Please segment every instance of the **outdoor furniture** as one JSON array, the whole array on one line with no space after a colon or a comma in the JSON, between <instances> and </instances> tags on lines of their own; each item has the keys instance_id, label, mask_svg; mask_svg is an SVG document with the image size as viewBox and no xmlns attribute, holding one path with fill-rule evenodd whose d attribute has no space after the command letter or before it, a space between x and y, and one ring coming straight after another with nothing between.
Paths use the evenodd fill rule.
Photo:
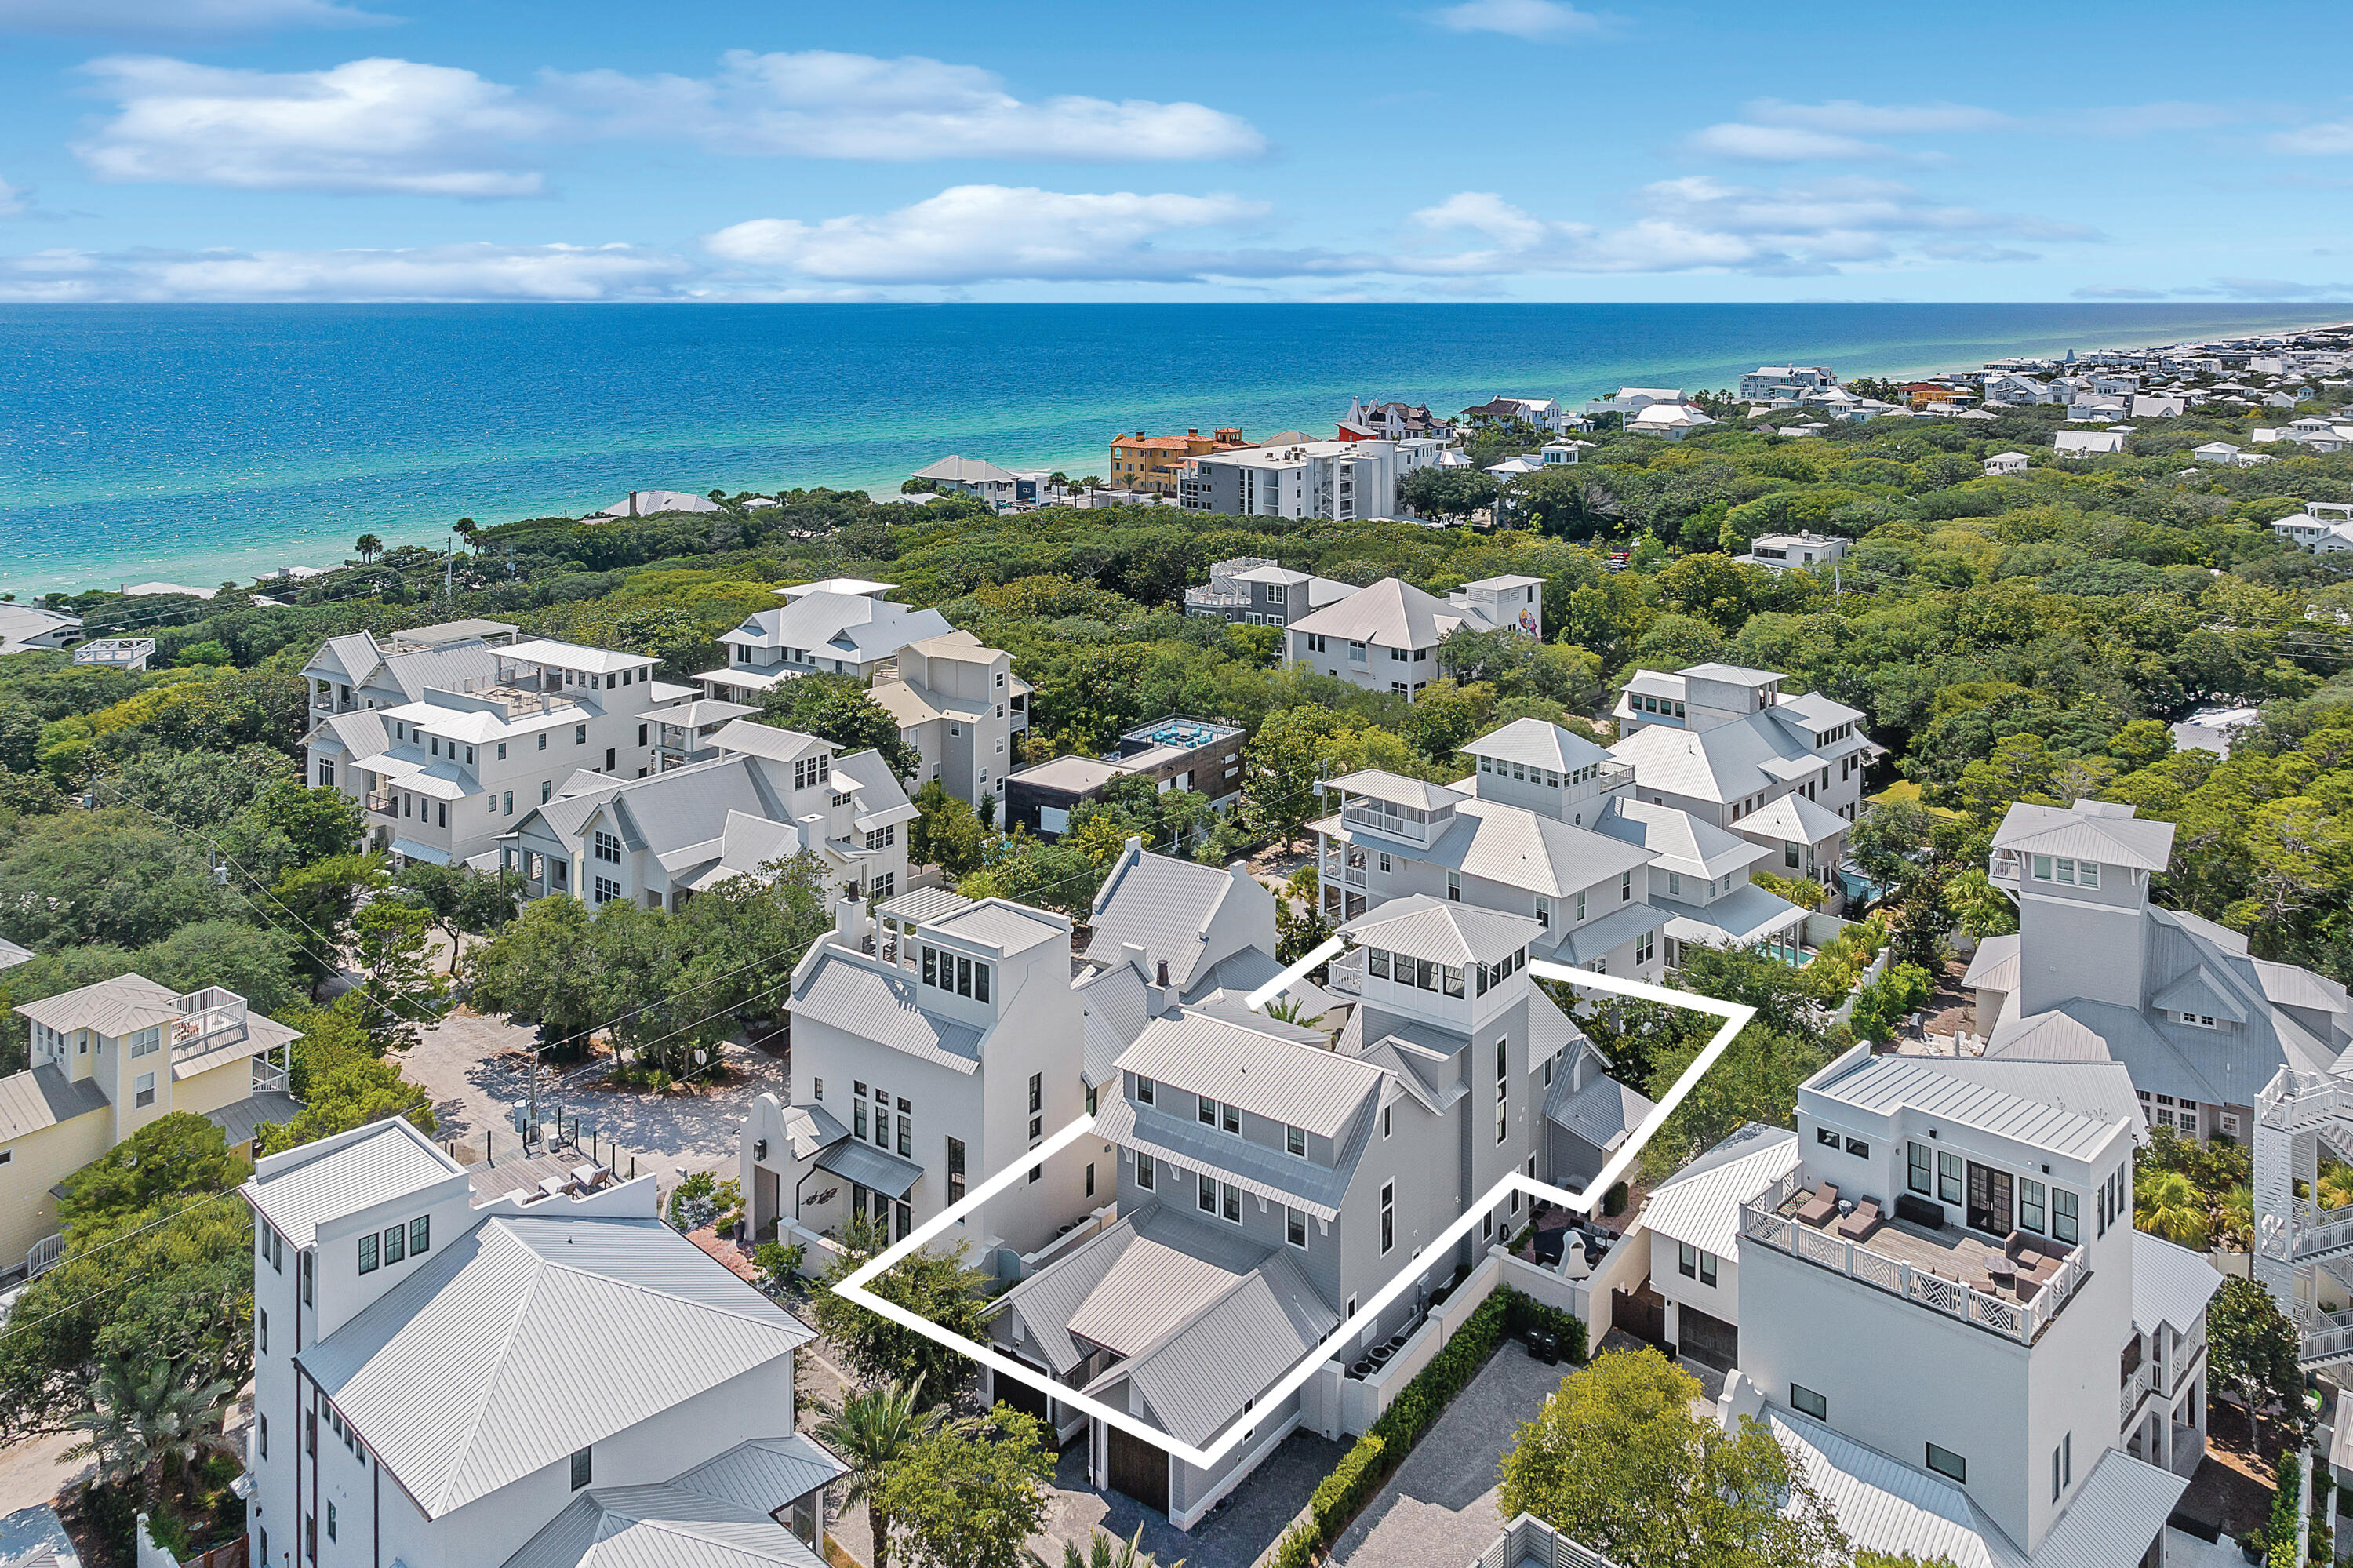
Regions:
<instances>
[{"instance_id":1,"label":"outdoor furniture","mask_svg":"<svg viewBox=\"0 0 2353 1568\"><path fill-rule=\"evenodd\" d=\"M2015 1287L2019 1275L2019 1265L2008 1256L1996 1255L1987 1258L1984 1271L1997 1288L2010 1288Z\"/></svg>"},{"instance_id":2,"label":"outdoor furniture","mask_svg":"<svg viewBox=\"0 0 2353 1568\"><path fill-rule=\"evenodd\" d=\"M1907 1192L1898 1196L1894 1208L1895 1218L1940 1231L1945 1227L1944 1207L1937 1203Z\"/></svg>"},{"instance_id":3,"label":"outdoor furniture","mask_svg":"<svg viewBox=\"0 0 2353 1568\"><path fill-rule=\"evenodd\" d=\"M1814 1193L1799 1210L1795 1217L1800 1224L1820 1228L1835 1213L1838 1202L1838 1190L1834 1184L1822 1182Z\"/></svg>"},{"instance_id":4,"label":"outdoor furniture","mask_svg":"<svg viewBox=\"0 0 2353 1568\"><path fill-rule=\"evenodd\" d=\"M1875 1200L1865 1199L1855 1205L1851 1213L1841 1218L1836 1227L1837 1233L1849 1240L1863 1241L1878 1229L1883 1219Z\"/></svg>"}]
</instances>

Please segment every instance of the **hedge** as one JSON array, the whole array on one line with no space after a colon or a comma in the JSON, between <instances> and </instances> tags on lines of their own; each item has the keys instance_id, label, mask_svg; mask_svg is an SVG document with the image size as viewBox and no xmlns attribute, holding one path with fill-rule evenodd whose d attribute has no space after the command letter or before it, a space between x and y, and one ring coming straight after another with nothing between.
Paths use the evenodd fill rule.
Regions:
<instances>
[{"instance_id":1,"label":"hedge","mask_svg":"<svg viewBox=\"0 0 2353 1568\"><path fill-rule=\"evenodd\" d=\"M2268 1568L2295 1568L2301 1479L2301 1467L2295 1456L2284 1454L2278 1461L2275 1473L2275 1488L2266 1532Z\"/></svg>"},{"instance_id":2,"label":"hedge","mask_svg":"<svg viewBox=\"0 0 2353 1568\"><path fill-rule=\"evenodd\" d=\"M1430 1364L1412 1379L1314 1492L1308 1518L1284 1533L1269 1562L1271 1568L1310 1568L1319 1552L1327 1549L1386 1482L1464 1387L1482 1370L1505 1339L1544 1331L1558 1338L1565 1358L1580 1364L1586 1358L1587 1330L1581 1319L1500 1285L1463 1322Z\"/></svg>"}]
</instances>

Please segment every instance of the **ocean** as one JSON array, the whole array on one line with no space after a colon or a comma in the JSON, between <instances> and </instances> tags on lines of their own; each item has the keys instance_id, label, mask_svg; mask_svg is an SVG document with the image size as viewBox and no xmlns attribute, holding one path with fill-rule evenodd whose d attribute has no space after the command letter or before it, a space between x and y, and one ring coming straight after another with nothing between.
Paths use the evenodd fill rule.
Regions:
<instances>
[{"instance_id":1,"label":"ocean","mask_svg":"<svg viewBox=\"0 0 2353 1568\"><path fill-rule=\"evenodd\" d=\"M205 586L290 566L338 565L359 535L441 546L452 523L593 513L638 488L702 493L821 485L892 491L914 470L951 452L1013 466L1104 475L1113 434L1239 426L1253 436L1293 428L1326 431L1356 395L1427 404L1442 414L1501 393L1581 400L1623 384L1725 388L1760 363L1828 364L1844 376L1930 372L1997 357L2230 334L2333 321L2324 307L2111 304L1937 305L882 305L18 306L0 308L0 593L99 588L153 578Z\"/></svg>"}]
</instances>

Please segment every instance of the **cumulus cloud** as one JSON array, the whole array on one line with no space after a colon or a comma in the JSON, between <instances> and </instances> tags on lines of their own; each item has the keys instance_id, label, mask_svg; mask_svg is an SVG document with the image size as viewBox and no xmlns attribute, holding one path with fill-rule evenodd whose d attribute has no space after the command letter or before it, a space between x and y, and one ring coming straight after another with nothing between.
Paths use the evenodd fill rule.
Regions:
<instances>
[{"instance_id":1,"label":"cumulus cloud","mask_svg":"<svg viewBox=\"0 0 2353 1568\"><path fill-rule=\"evenodd\" d=\"M196 35L248 33L290 26L350 27L385 24L395 19L328 0L0 0L0 30L79 35Z\"/></svg>"},{"instance_id":2,"label":"cumulus cloud","mask_svg":"<svg viewBox=\"0 0 2353 1568\"><path fill-rule=\"evenodd\" d=\"M632 76L615 70L543 74L546 94L607 134L689 136L726 153L866 160L913 160L948 157L1016 157L1101 161L1246 158L1264 153L1266 141L1247 121L1198 103L1062 96L1025 102L1006 91L1000 77L979 68L918 57L886 58L822 50L758 54L742 50L727 53L714 77Z\"/></svg>"},{"instance_id":3,"label":"cumulus cloud","mask_svg":"<svg viewBox=\"0 0 2353 1568\"><path fill-rule=\"evenodd\" d=\"M0 260L0 300L20 302L231 301L535 301L587 302L691 297L699 291L700 269L680 257L628 246L506 246L471 244L402 249L137 251L111 254L54 249Z\"/></svg>"},{"instance_id":4,"label":"cumulus cloud","mask_svg":"<svg viewBox=\"0 0 2353 1568\"><path fill-rule=\"evenodd\" d=\"M1857 161L1900 156L1894 148L1851 137L1798 127L1726 122L1706 127L1688 138L1689 148L1697 154L1752 162Z\"/></svg>"},{"instance_id":5,"label":"cumulus cloud","mask_svg":"<svg viewBox=\"0 0 2353 1568\"><path fill-rule=\"evenodd\" d=\"M552 117L471 71L394 58L364 58L321 71L274 73L209 67L161 57L118 57L96 60L83 68L119 105L119 112L73 149L95 176L111 181L177 183L244 188L501 197L537 195L543 187L540 173L515 166L504 151L511 143L550 132Z\"/></svg>"},{"instance_id":6,"label":"cumulus cloud","mask_svg":"<svg viewBox=\"0 0 2353 1568\"><path fill-rule=\"evenodd\" d=\"M1535 40L1593 34L1602 29L1601 18L1559 0L1467 0L1435 12L1430 19L1452 31L1498 33Z\"/></svg>"},{"instance_id":7,"label":"cumulus cloud","mask_svg":"<svg viewBox=\"0 0 2353 1568\"><path fill-rule=\"evenodd\" d=\"M1303 257L1165 249L1158 243L1168 235L1253 224L1264 216L1265 205L1231 196L1124 193L1060 193L1032 187L976 185L953 187L931 198L887 213L834 217L813 222L770 217L741 223L705 237L706 249L723 261L825 281L880 284L960 284L991 281L1108 281L1178 280L1238 270L1263 275L1269 268L1300 270L1318 264Z\"/></svg>"},{"instance_id":8,"label":"cumulus cloud","mask_svg":"<svg viewBox=\"0 0 2353 1568\"><path fill-rule=\"evenodd\" d=\"M0 219L12 219L32 216L31 203L26 193L0 179Z\"/></svg>"},{"instance_id":9,"label":"cumulus cloud","mask_svg":"<svg viewBox=\"0 0 2353 1568\"><path fill-rule=\"evenodd\" d=\"M1744 110L1750 119L1767 124L1799 128L1839 135L1928 134L2006 128L2015 123L2009 117L1989 109L1947 102L1917 104L1873 105L1848 100L1806 104L1767 99L1753 101Z\"/></svg>"}]
</instances>

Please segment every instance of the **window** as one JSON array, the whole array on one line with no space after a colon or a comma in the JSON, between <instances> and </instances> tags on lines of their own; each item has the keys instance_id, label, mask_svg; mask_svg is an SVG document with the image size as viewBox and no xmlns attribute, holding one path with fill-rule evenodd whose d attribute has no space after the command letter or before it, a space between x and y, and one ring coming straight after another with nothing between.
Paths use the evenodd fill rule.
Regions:
<instances>
[{"instance_id":1,"label":"window","mask_svg":"<svg viewBox=\"0 0 2353 1568\"><path fill-rule=\"evenodd\" d=\"M1384 1184L1380 1191L1380 1251L1384 1255L1391 1250L1394 1243L1394 1215L1393 1212L1394 1182Z\"/></svg>"},{"instance_id":2,"label":"window","mask_svg":"<svg viewBox=\"0 0 2353 1568\"><path fill-rule=\"evenodd\" d=\"M1029 1080L1029 1093L1028 1103L1029 1110L1033 1115L1042 1110L1042 1075L1033 1074Z\"/></svg>"},{"instance_id":3,"label":"window","mask_svg":"<svg viewBox=\"0 0 2353 1568\"><path fill-rule=\"evenodd\" d=\"M1156 1183L1156 1168L1153 1157L1139 1152L1135 1158L1135 1181L1139 1189L1145 1191L1155 1191Z\"/></svg>"},{"instance_id":4,"label":"window","mask_svg":"<svg viewBox=\"0 0 2353 1568\"><path fill-rule=\"evenodd\" d=\"M1957 1203L1963 1202L1964 1162L1960 1156L1950 1151L1939 1150L1937 1156L1939 1177L1939 1201Z\"/></svg>"},{"instance_id":5,"label":"window","mask_svg":"<svg viewBox=\"0 0 2353 1568\"><path fill-rule=\"evenodd\" d=\"M1540 926L1548 928L1551 921L1551 900L1546 895L1535 895L1535 917Z\"/></svg>"},{"instance_id":6,"label":"window","mask_svg":"<svg viewBox=\"0 0 2353 1568\"><path fill-rule=\"evenodd\" d=\"M1850 1137L1844 1139L1844 1150L1850 1155L1867 1160L1871 1157L1871 1150L1868 1141Z\"/></svg>"},{"instance_id":7,"label":"window","mask_svg":"<svg viewBox=\"0 0 2353 1568\"><path fill-rule=\"evenodd\" d=\"M1197 1095L1198 1120L1202 1125L1215 1127L1217 1123L1217 1102L1213 1097Z\"/></svg>"},{"instance_id":8,"label":"window","mask_svg":"<svg viewBox=\"0 0 2353 1568\"><path fill-rule=\"evenodd\" d=\"M2021 1230L2041 1234L2045 1231L2045 1189L2043 1184L2033 1180L2021 1178L2019 1183L2019 1202L2018 1224Z\"/></svg>"},{"instance_id":9,"label":"window","mask_svg":"<svg viewBox=\"0 0 2353 1568\"><path fill-rule=\"evenodd\" d=\"M152 1072L138 1075L134 1081L134 1107L142 1108L149 1107L154 1103L156 1096L156 1075Z\"/></svg>"},{"instance_id":10,"label":"window","mask_svg":"<svg viewBox=\"0 0 2353 1568\"><path fill-rule=\"evenodd\" d=\"M868 1116L867 1106L862 1098L853 1104L853 1136L862 1143L868 1137Z\"/></svg>"},{"instance_id":11,"label":"window","mask_svg":"<svg viewBox=\"0 0 2353 1568\"><path fill-rule=\"evenodd\" d=\"M1297 1157L1305 1158L1307 1154L1307 1135L1305 1129L1296 1126L1285 1125L1285 1141L1287 1152Z\"/></svg>"},{"instance_id":12,"label":"window","mask_svg":"<svg viewBox=\"0 0 2353 1568\"><path fill-rule=\"evenodd\" d=\"M134 1058L153 1053L160 1048L161 1026L154 1026L136 1033L129 1037L129 1054Z\"/></svg>"},{"instance_id":13,"label":"window","mask_svg":"<svg viewBox=\"0 0 2353 1568\"><path fill-rule=\"evenodd\" d=\"M383 1233L383 1252L384 1261L387 1266L402 1261L405 1255L406 1228L404 1224L396 1223Z\"/></svg>"},{"instance_id":14,"label":"window","mask_svg":"<svg viewBox=\"0 0 2353 1568\"><path fill-rule=\"evenodd\" d=\"M951 1205L963 1199L965 1189L965 1150L963 1140L951 1137L946 1139L947 1198Z\"/></svg>"},{"instance_id":15,"label":"window","mask_svg":"<svg viewBox=\"0 0 2353 1568\"><path fill-rule=\"evenodd\" d=\"M1240 1131L1240 1114L1238 1107L1230 1103L1223 1103L1220 1107L1222 1130L1238 1136Z\"/></svg>"},{"instance_id":16,"label":"window","mask_svg":"<svg viewBox=\"0 0 2353 1568\"><path fill-rule=\"evenodd\" d=\"M1391 1136L1393 1129L1393 1104L1383 1106L1382 1112L1382 1135L1385 1139Z\"/></svg>"},{"instance_id":17,"label":"window","mask_svg":"<svg viewBox=\"0 0 2353 1568\"><path fill-rule=\"evenodd\" d=\"M1790 1407L1799 1413L1820 1421L1827 1421L1827 1403L1825 1397L1818 1392L1792 1383L1790 1387Z\"/></svg>"},{"instance_id":18,"label":"window","mask_svg":"<svg viewBox=\"0 0 2353 1568\"><path fill-rule=\"evenodd\" d=\"M1241 1192L1239 1188L1229 1183L1220 1183L1221 1207L1221 1217L1230 1223L1240 1225L1242 1222Z\"/></svg>"},{"instance_id":19,"label":"window","mask_svg":"<svg viewBox=\"0 0 2353 1568\"><path fill-rule=\"evenodd\" d=\"M866 847L870 852L890 847L895 844L895 824L890 824L881 829L869 832L865 836Z\"/></svg>"},{"instance_id":20,"label":"window","mask_svg":"<svg viewBox=\"0 0 2353 1568\"><path fill-rule=\"evenodd\" d=\"M1958 1483L1966 1485L1966 1461L1963 1457L1929 1441L1926 1446L1926 1467Z\"/></svg>"},{"instance_id":21,"label":"window","mask_svg":"<svg viewBox=\"0 0 2353 1568\"><path fill-rule=\"evenodd\" d=\"M1576 895L1576 919L1581 922L1587 917L1587 891L1580 890Z\"/></svg>"},{"instance_id":22,"label":"window","mask_svg":"<svg viewBox=\"0 0 2353 1568\"><path fill-rule=\"evenodd\" d=\"M512 790L503 792L501 803L501 810L503 815L512 815L513 811L513 795Z\"/></svg>"},{"instance_id":23,"label":"window","mask_svg":"<svg viewBox=\"0 0 2353 1568\"><path fill-rule=\"evenodd\" d=\"M326 1505L325 1521L327 1537L332 1541L337 1538L337 1510L334 1503L329 1501Z\"/></svg>"},{"instance_id":24,"label":"window","mask_svg":"<svg viewBox=\"0 0 2353 1568\"><path fill-rule=\"evenodd\" d=\"M1908 1188L1913 1192L1926 1196L1932 1192L1930 1151L1926 1145L1916 1142L1907 1144L1908 1157Z\"/></svg>"},{"instance_id":25,"label":"window","mask_svg":"<svg viewBox=\"0 0 2353 1568\"><path fill-rule=\"evenodd\" d=\"M1450 901L1460 902L1461 897L1461 877L1459 873L1451 871L1447 874L1447 895Z\"/></svg>"},{"instance_id":26,"label":"window","mask_svg":"<svg viewBox=\"0 0 2353 1568\"><path fill-rule=\"evenodd\" d=\"M1817 1139L1819 1144L1836 1150L1840 1146L1840 1138L1835 1130L1826 1127L1817 1128Z\"/></svg>"},{"instance_id":27,"label":"window","mask_svg":"<svg viewBox=\"0 0 2353 1568\"><path fill-rule=\"evenodd\" d=\"M618 898L621 888L617 881L602 876L594 878L594 902L598 905Z\"/></svg>"},{"instance_id":28,"label":"window","mask_svg":"<svg viewBox=\"0 0 2353 1568\"><path fill-rule=\"evenodd\" d=\"M1705 1287L1714 1287L1717 1283L1718 1257L1712 1253L1703 1250L1699 1257L1699 1282Z\"/></svg>"},{"instance_id":29,"label":"window","mask_svg":"<svg viewBox=\"0 0 2353 1568\"><path fill-rule=\"evenodd\" d=\"M1289 1245L1304 1250L1308 1247L1307 1232L1307 1217L1303 1210L1286 1206L1286 1239Z\"/></svg>"},{"instance_id":30,"label":"window","mask_svg":"<svg viewBox=\"0 0 2353 1568\"><path fill-rule=\"evenodd\" d=\"M2073 1192L2054 1187L2051 1189L2051 1236L2059 1241L2074 1245L2079 1239L2079 1196Z\"/></svg>"},{"instance_id":31,"label":"window","mask_svg":"<svg viewBox=\"0 0 2353 1568\"><path fill-rule=\"evenodd\" d=\"M2072 1432L2063 1436L2063 1443L2053 1449L2052 1456L2052 1489L2051 1500L2055 1504L2063 1494L2065 1488L2072 1483Z\"/></svg>"},{"instance_id":32,"label":"window","mask_svg":"<svg viewBox=\"0 0 2353 1568\"><path fill-rule=\"evenodd\" d=\"M2031 855L2031 874L2034 880L2050 881L2053 878L2053 858L2046 855Z\"/></svg>"},{"instance_id":33,"label":"window","mask_svg":"<svg viewBox=\"0 0 2353 1568\"><path fill-rule=\"evenodd\" d=\"M1691 1244L1680 1243L1678 1255L1678 1270L1683 1277L1695 1278L1697 1275L1698 1250Z\"/></svg>"},{"instance_id":34,"label":"window","mask_svg":"<svg viewBox=\"0 0 2353 1568\"><path fill-rule=\"evenodd\" d=\"M1143 1105L1154 1105L1156 1087L1155 1080L1139 1076L1136 1081L1136 1098Z\"/></svg>"},{"instance_id":35,"label":"window","mask_svg":"<svg viewBox=\"0 0 2353 1568\"><path fill-rule=\"evenodd\" d=\"M418 1255L429 1251L430 1245L429 1215L421 1215L410 1221L408 1252L413 1255Z\"/></svg>"},{"instance_id":36,"label":"window","mask_svg":"<svg viewBox=\"0 0 2353 1568\"><path fill-rule=\"evenodd\" d=\"M593 853L594 859L617 864L621 858L619 842L615 834L601 830L594 833Z\"/></svg>"},{"instance_id":37,"label":"window","mask_svg":"<svg viewBox=\"0 0 2353 1568\"><path fill-rule=\"evenodd\" d=\"M1646 930L1638 938L1635 946L1634 961L1638 966L1650 964L1655 954L1655 931Z\"/></svg>"},{"instance_id":38,"label":"window","mask_svg":"<svg viewBox=\"0 0 2353 1568\"><path fill-rule=\"evenodd\" d=\"M1205 1172L1198 1176L1198 1207L1201 1212L1214 1213L1217 1206L1216 1181Z\"/></svg>"},{"instance_id":39,"label":"window","mask_svg":"<svg viewBox=\"0 0 2353 1568\"><path fill-rule=\"evenodd\" d=\"M359 1236L357 1246L358 1272L364 1275L376 1270L379 1265L379 1237L372 1232Z\"/></svg>"},{"instance_id":40,"label":"window","mask_svg":"<svg viewBox=\"0 0 2353 1568\"><path fill-rule=\"evenodd\" d=\"M267 1354L269 1335L268 1315L266 1310L257 1309L256 1316L258 1345L259 1353Z\"/></svg>"},{"instance_id":41,"label":"window","mask_svg":"<svg viewBox=\"0 0 2353 1568\"><path fill-rule=\"evenodd\" d=\"M1366 968L1368 975L1374 978L1389 979L1391 970L1390 955L1386 949L1366 948Z\"/></svg>"},{"instance_id":42,"label":"window","mask_svg":"<svg viewBox=\"0 0 2353 1568\"><path fill-rule=\"evenodd\" d=\"M257 1414L256 1420L256 1431L257 1451L259 1457L265 1459L269 1457L269 1435L268 1419L266 1414Z\"/></svg>"},{"instance_id":43,"label":"window","mask_svg":"<svg viewBox=\"0 0 2353 1568\"><path fill-rule=\"evenodd\" d=\"M1621 902L1630 901L1631 895L1631 873L1628 872L1621 874L1620 886L1620 895Z\"/></svg>"},{"instance_id":44,"label":"window","mask_svg":"<svg viewBox=\"0 0 2353 1568\"><path fill-rule=\"evenodd\" d=\"M591 1482L593 1472L592 1447L584 1447L570 1456L570 1489L576 1491L588 1486Z\"/></svg>"}]
</instances>

